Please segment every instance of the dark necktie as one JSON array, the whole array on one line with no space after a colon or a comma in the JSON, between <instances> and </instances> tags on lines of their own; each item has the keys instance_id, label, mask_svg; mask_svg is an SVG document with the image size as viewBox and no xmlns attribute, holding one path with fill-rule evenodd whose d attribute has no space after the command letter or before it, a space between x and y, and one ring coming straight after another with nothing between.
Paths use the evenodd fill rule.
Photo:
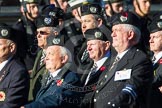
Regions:
<instances>
[{"instance_id":1,"label":"dark necktie","mask_svg":"<svg viewBox=\"0 0 162 108\"><path fill-rule=\"evenodd\" d=\"M47 85L52 81L53 77L51 74L50 74L47 79L47 81L46 85Z\"/></svg>"},{"instance_id":2,"label":"dark necktie","mask_svg":"<svg viewBox=\"0 0 162 108\"><path fill-rule=\"evenodd\" d=\"M40 66L44 64L44 60L46 55L44 51L42 51L42 55L40 61Z\"/></svg>"},{"instance_id":3,"label":"dark necktie","mask_svg":"<svg viewBox=\"0 0 162 108\"><path fill-rule=\"evenodd\" d=\"M153 64L156 60L155 56L153 56L152 60Z\"/></svg>"},{"instance_id":4,"label":"dark necktie","mask_svg":"<svg viewBox=\"0 0 162 108\"><path fill-rule=\"evenodd\" d=\"M88 52L86 48L82 55L81 60L82 63L87 59L89 55L88 56Z\"/></svg>"},{"instance_id":5,"label":"dark necktie","mask_svg":"<svg viewBox=\"0 0 162 108\"><path fill-rule=\"evenodd\" d=\"M88 83L89 79L90 79L95 75L97 67L97 64L95 62L92 67L93 68L91 68L86 80L85 85Z\"/></svg>"},{"instance_id":6,"label":"dark necktie","mask_svg":"<svg viewBox=\"0 0 162 108\"><path fill-rule=\"evenodd\" d=\"M113 69L120 59L118 56L117 56L114 61L109 70L109 71Z\"/></svg>"}]
</instances>

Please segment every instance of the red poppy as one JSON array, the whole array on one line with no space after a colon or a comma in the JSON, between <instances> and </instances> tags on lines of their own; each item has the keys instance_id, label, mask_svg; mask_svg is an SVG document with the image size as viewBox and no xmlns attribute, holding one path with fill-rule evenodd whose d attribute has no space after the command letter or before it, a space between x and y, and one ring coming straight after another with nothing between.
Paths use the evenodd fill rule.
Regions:
<instances>
[{"instance_id":1,"label":"red poppy","mask_svg":"<svg viewBox=\"0 0 162 108\"><path fill-rule=\"evenodd\" d=\"M122 16L127 17L128 17L128 13L126 12L122 12Z\"/></svg>"},{"instance_id":2,"label":"red poppy","mask_svg":"<svg viewBox=\"0 0 162 108\"><path fill-rule=\"evenodd\" d=\"M63 79L60 79L55 82L57 82L57 86L61 86L63 82Z\"/></svg>"},{"instance_id":3,"label":"red poppy","mask_svg":"<svg viewBox=\"0 0 162 108\"><path fill-rule=\"evenodd\" d=\"M160 59L159 60L159 64L162 64L162 58Z\"/></svg>"},{"instance_id":4,"label":"red poppy","mask_svg":"<svg viewBox=\"0 0 162 108\"><path fill-rule=\"evenodd\" d=\"M5 99L5 93L2 91L0 91L0 101L4 101Z\"/></svg>"},{"instance_id":5,"label":"red poppy","mask_svg":"<svg viewBox=\"0 0 162 108\"><path fill-rule=\"evenodd\" d=\"M103 65L100 69L101 72L105 70L107 68L104 66Z\"/></svg>"}]
</instances>

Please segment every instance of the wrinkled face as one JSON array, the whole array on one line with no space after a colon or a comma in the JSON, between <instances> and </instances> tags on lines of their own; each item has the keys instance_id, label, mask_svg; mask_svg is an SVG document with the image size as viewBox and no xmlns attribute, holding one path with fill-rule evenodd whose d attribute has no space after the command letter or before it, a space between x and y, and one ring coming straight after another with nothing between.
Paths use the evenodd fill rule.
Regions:
<instances>
[{"instance_id":1,"label":"wrinkled face","mask_svg":"<svg viewBox=\"0 0 162 108\"><path fill-rule=\"evenodd\" d=\"M39 13L39 11L38 4L33 3L25 5L27 6L28 13L30 14L33 19L34 17L34 19L38 17Z\"/></svg>"},{"instance_id":2,"label":"wrinkled face","mask_svg":"<svg viewBox=\"0 0 162 108\"><path fill-rule=\"evenodd\" d=\"M49 27L42 27L37 29L37 34L38 46L41 48L45 48L47 44L46 40L47 42L47 38L50 34L50 30Z\"/></svg>"},{"instance_id":3,"label":"wrinkled face","mask_svg":"<svg viewBox=\"0 0 162 108\"><path fill-rule=\"evenodd\" d=\"M13 43L9 43L6 39L0 39L0 62L2 62L8 59L8 58L11 54L12 50L13 46L12 48Z\"/></svg>"},{"instance_id":4,"label":"wrinkled face","mask_svg":"<svg viewBox=\"0 0 162 108\"><path fill-rule=\"evenodd\" d=\"M46 50L46 59L45 57L46 69L47 69L52 72L56 71L58 69L63 65L62 60L63 60L61 55L60 46L55 45L53 46L49 46Z\"/></svg>"},{"instance_id":5,"label":"wrinkled face","mask_svg":"<svg viewBox=\"0 0 162 108\"><path fill-rule=\"evenodd\" d=\"M151 0L137 0L138 2L138 6L139 4L140 9L144 15L147 15L150 11L150 6L151 8L150 1ZM138 8L137 6L136 8Z\"/></svg>"},{"instance_id":6,"label":"wrinkled face","mask_svg":"<svg viewBox=\"0 0 162 108\"><path fill-rule=\"evenodd\" d=\"M150 36L150 41L149 39L150 46L150 50L156 53L160 52L161 50L162 52L162 31L158 31L158 32L151 33Z\"/></svg>"},{"instance_id":7,"label":"wrinkled face","mask_svg":"<svg viewBox=\"0 0 162 108\"><path fill-rule=\"evenodd\" d=\"M82 33L83 33L88 29L92 29L98 27L98 23L94 16L91 14L87 15L81 16L81 21Z\"/></svg>"},{"instance_id":8,"label":"wrinkled face","mask_svg":"<svg viewBox=\"0 0 162 108\"><path fill-rule=\"evenodd\" d=\"M101 59L106 53L109 48L110 44L107 40L107 42L99 40L89 40L87 43L87 49L89 53L89 57L95 61L97 61Z\"/></svg>"},{"instance_id":9,"label":"wrinkled face","mask_svg":"<svg viewBox=\"0 0 162 108\"><path fill-rule=\"evenodd\" d=\"M112 34L111 34L113 41L112 46L118 51L123 51L128 47L129 43L129 38L128 40L129 34L128 36L128 31L125 30L123 25L121 24L117 24L119 25L114 25L112 29Z\"/></svg>"}]
</instances>

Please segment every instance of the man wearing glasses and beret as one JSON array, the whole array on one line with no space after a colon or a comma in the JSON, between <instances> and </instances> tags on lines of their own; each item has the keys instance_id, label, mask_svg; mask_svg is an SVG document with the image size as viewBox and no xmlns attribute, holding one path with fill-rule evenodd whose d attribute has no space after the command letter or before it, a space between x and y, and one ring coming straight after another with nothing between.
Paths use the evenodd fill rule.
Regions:
<instances>
[{"instance_id":1,"label":"man wearing glasses and beret","mask_svg":"<svg viewBox=\"0 0 162 108\"><path fill-rule=\"evenodd\" d=\"M63 11L59 8L53 6L55 5L48 5L44 7L41 14L36 20L37 31L37 35L38 45L40 49L36 57L36 58L32 72L30 75L30 86L29 97L29 101L31 101L36 98L35 97L41 86L41 83L44 72L45 68L44 57L45 59L45 51L47 43L47 37L49 37L51 35L57 35L59 31L59 21L62 17L63 15ZM56 13L55 16L51 16L51 13Z\"/></svg>"}]
</instances>

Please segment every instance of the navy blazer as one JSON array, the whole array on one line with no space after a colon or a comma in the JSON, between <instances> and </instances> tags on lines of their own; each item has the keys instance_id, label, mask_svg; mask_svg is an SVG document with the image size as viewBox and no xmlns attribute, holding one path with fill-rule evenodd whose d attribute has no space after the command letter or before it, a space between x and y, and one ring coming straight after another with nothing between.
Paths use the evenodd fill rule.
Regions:
<instances>
[{"instance_id":1,"label":"navy blazer","mask_svg":"<svg viewBox=\"0 0 162 108\"><path fill-rule=\"evenodd\" d=\"M73 91L68 88L67 84L74 86L78 85L80 82L79 78L76 73L70 71L65 69L66 70L62 69L57 76L58 77L53 78L53 80L49 83L41 88L37 95L36 100L33 102L29 104L25 105L25 108L56 108L72 108L72 107L76 108L75 104L76 105L77 105L75 97L77 97L77 92ZM63 79L63 83L59 87L57 84L59 80L60 80Z\"/></svg>"},{"instance_id":2,"label":"navy blazer","mask_svg":"<svg viewBox=\"0 0 162 108\"><path fill-rule=\"evenodd\" d=\"M27 103L28 94L29 88L29 76L27 71L25 67L13 58L5 65L5 66L0 72L0 95L3 97L0 97L0 108L18 108L23 105Z\"/></svg>"},{"instance_id":3,"label":"navy blazer","mask_svg":"<svg viewBox=\"0 0 162 108\"><path fill-rule=\"evenodd\" d=\"M162 94L159 89L160 86L162 86L162 57L157 61L158 62L154 64L154 80L152 85L151 94L149 105L149 108L162 108Z\"/></svg>"},{"instance_id":4,"label":"navy blazer","mask_svg":"<svg viewBox=\"0 0 162 108\"><path fill-rule=\"evenodd\" d=\"M150 88L151 83L153 80L153 69L152 64L149 58L141 51L140 50L133 47L124 55L118 63L116 67L117 68L112 71L108 71L105 76L101 78L99 83L97 86L96 90L93 95L94 98L91 101L91 107L96 108L102 108L108 105L107 104L107 103L112 101L115 99L119 99L117 100L120 105L122 105L121 108L147 108L146 105L146 103L148 95L148 91ZM124 98L117 98L122 95L122 89L126 87L126 85L132 85L134 89L133 91L137 94L137 96L135 100L129 100L133 102L133 104L125 103L124 105L122 104L126 101L121 100ZM126 69L131 69L131 74L130 78L116 81L114 81L116 71L128 70ZM126 100L132 99L132 97L128 97ZM111 65L113 63L112 61Z\"/></svg>"}]
</instances>

